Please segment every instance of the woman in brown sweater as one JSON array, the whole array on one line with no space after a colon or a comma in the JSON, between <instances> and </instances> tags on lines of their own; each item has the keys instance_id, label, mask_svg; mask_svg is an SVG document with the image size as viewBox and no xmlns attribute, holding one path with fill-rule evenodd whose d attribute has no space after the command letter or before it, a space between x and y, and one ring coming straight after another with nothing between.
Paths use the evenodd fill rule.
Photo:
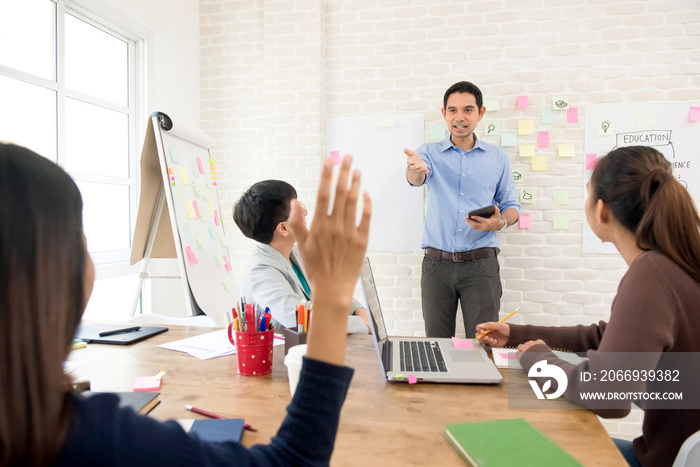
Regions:
<instances>
[{"instance_id":1,"label":"woman in brown sweater","mask_svg":"<svg viewBox=\"0 0 700 467\"><path fill-rule=\"evenodd\" d=\"M492 330L480 339L487 345L497 347L517 345L522 366L533 377L540 364L531 370L542 359L564 370L569 381L564 396L604 417L623 417L629 413L632 401L645 410L641 436L633 441L614 440L630 465L657 466L671 465L685 439L700 429L700 396L697 372L700 354L700 220L695 206L686 188L673 177L670 164L661 153L651 147L627 147L614 150L598 161L587 187L589 196L585 208L587 220L592 230L603 242L613 242L629 267L620 284L612 305L610 320L588 326L554 327L484 323L477 326L477 333ZM576 365L559 360L551 351L552 347L588 354L588 360ZM622 400L583 400L583 392L617 393ZM682 392L683 401L655 401L650 398L665 391ZM667 381L658 382L659 368ZM559 386L551 379L551 391Z\"/></svg>"}]
</instances>

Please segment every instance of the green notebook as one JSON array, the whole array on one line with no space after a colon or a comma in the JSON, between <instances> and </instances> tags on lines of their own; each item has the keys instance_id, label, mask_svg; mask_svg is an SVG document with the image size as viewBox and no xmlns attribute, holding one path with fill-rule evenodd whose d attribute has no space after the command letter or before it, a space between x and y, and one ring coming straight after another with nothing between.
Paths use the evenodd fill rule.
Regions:
<instances>
[{"instance_id":1,"label":"green notebook","mask_svg":"<svg viewBox=\"0 0 700 467\"><path fill-rule=\"evenodd\" d=\"M467 423L447 424L445 431L445 435L469 465L476 467L498 466L541 467L553 466L561 467L582 465L527 421L521 418Z\"/></svg>"}]
</instances>

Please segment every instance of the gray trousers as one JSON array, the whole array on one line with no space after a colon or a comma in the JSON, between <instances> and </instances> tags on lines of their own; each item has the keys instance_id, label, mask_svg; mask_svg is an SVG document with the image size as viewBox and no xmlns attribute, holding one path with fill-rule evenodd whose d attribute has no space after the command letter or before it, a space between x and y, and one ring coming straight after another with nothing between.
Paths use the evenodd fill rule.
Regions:
<instances>
[{"instance_id":1,"label":"gray trousers","mask_svg":"<svg viewBox=\"0 0 700 467\"><path fill-rule=\"evenodd\" d=\"M441 258L425 255L422 264L421 288L422 292L422 310L427 337L455 337L457 304L459 299L461 306L465 330L467 338L474 338L476 324L488 321L497 321L502 291L499 272L500 268L497 257L493 257L462 262L455 262Z\"/></svg>"}]
</instances>

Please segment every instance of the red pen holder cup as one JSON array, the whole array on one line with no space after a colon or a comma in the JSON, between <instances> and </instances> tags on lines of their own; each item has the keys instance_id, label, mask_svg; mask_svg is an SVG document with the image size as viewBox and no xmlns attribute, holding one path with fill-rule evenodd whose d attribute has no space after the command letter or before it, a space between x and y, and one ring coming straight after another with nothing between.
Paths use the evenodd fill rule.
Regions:
<instances>
[{"instance_id":1,"label":"red pen holder cup","mask_svg":"<svg viewBox=\"0 0 700 467\"><path fill-rule=\"evenodd\" d=\"M228 332L229 340L237 347L237 364L238 374L246 376L258 376L267 374L271 372L273 354L274 330L251 333L247 332L233 331L231 323L228 328ZM232 335L232 331L235 335L235 343Z\"/></svg>"}]
</instances>

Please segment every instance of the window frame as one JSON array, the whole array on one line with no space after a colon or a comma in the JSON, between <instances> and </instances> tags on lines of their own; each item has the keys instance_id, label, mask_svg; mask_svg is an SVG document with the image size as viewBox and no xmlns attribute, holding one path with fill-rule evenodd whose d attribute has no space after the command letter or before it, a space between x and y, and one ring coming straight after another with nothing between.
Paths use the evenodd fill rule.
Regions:
<instances>
[{"instance_id":1,"label":"window frame","mask_svg":"<svg viewBox=\"0 0 700 467\"><path fill-rule=\"evenodd\" d=\"M77 182L88 182L128 186L130 234L129 247L125 249L91 252L98 279L118 276L138 272L138 267L129 265L140 192L140 156L145 131L147 102L146 55L150 35L149 30L110 8L100 7L96 9L94 4L77 0L51 0L55 5L54 80L48 79L0 65L0 74L51 90L56 93L56 152L57 162L61 167L66 168L66 135L65 131L66 101L70 98L126 114L128 118L128 168L128 177L121 177L76 173L70 172L71 177ZM67 13L125 42L128 48L128 105L120 105L65 88L65 20Z\"/></svg>"}]
</instances>

